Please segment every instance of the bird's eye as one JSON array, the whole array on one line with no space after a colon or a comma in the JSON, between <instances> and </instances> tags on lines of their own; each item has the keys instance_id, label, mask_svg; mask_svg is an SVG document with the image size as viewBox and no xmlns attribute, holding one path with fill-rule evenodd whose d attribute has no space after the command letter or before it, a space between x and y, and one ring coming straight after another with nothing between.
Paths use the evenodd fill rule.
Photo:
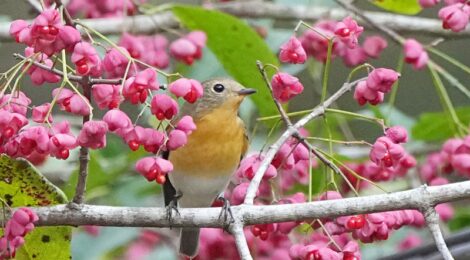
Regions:
<instances>
[{"instance_id":1,"label":"bird's eye","mask_svg":"<svg viewBox=\"0 0 470 260\"><path fill-rule=\"evenodd\" d=\"M223 92L225 88L224 85L220 84L216 84L213 86L213 90L217 93L219 93Z\"/></svg>"}]
</instances>

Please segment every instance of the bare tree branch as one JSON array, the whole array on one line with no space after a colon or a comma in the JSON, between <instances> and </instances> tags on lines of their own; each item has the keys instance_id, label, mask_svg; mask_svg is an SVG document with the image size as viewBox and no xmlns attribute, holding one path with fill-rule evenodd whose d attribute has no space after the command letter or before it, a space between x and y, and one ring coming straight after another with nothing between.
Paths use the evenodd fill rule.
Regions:
<instances>
[{"instance_id":1,"label":"bare tree branch","mask_svg":"<svg viewBox=\"0 0 470 260\"><path fill-rule=\"evenodd\" d=\"M314 21L320 19L329 18L337 20L343 18L348 15L348 12L335 8L327 8L319 6L283 5L268 2L256 1L251 2L241 3L234 2L221 4L213 4L214 8L240 17L261 18L270 18L282 20L292 20L297 23L300 20ZM437 19L433 19L392 14L389 13L364 11L360 10L363 14L373 20L378 24L386 26L389 28L402 33L421 34L425 34L437 37L454 38L470 36L470 27L458 34L442 28L442 22Z\"/></svg>"},{"instance_id":2,"label":"bare tree branch","mask_svg":"<svg viewBox=\"0 0 470 260\"><path fill-rule=\"evenodd\" d=\"M63 10L63 18L65 21L65 22L67 25L75 27L75 22L74 24L73 19L65 6L62 2L61 0L54 0L55 4L56 4L56 8L60 9L61 7Z\"/></svg>"},{"instance_id":3,"label":"bare tree branch","mask_svg":"<svg viewBox=\"0 0 470 260\"><path fill-rule=\"evenodd\" d=\"M319 201L295 204L265 205L250 205L244 204L231 207L234 219L246 225L263 224L276 222L299 221L319 218L344 216L405 209L421 209L441 203L470 198L470 181L428 187L424 185L415 189L388 194L348 198L339 200ZM86 225L136 227L169 227L166 208L162 207L127 207L97 206L83 204L71 209L66 205L59 205L33 208L39 217L38 226L77 226ZM173 217L171 227L208 227L223 228L227 223L219 217L221 208L179 208L180 214Z\"/></svg>"},{"instance_id":4,"label":"bare tree branch","mask_svg":"<svg viewBox=\"0 0 470 260\"><path fill-rule=\"evenodd\" d=\"M454 259L449 250L447 246L439 226L439 217L434 207L428 207L422 211L425 218L428 229L430 230L433 236L435 243L443 258L443 259L448 260L452 260Z\"/></svg>"},{"instance_id":5,"label":"bare tree branch","mask_svg":"<svg viewBox=\"0 0 470 260\"><path fill-rule=\"evenodd\" d=\"M332 19L341 19L348 14L346 11L336 8L334 9L316 6L312 7L287 5L281 5L268 2L256 1L250 1L248 2L239 2L212 4L211 7L239 17L252 18L267 18L281 20L291 20L296 22L300 20L314 21L328 17ZM179 26L177 21L171 12L161 12L152 16L141 15L122 18L110 18L90 19L82 20L83 23L91 27L104 34L119 34L123 31L127 31L137 33L150 33L158 31L162 28L176 28ZM441 20L392 14L391 13L360 11L367 17L374 20L376 24L384 25L393 30L414 35L419 34L425 34L436 37L453 38L466 38L470 37L470 28L458 33L443 29ZM10 22L0 23L0 40L12 40L9 33Z\"/></svg>"},{"instance_id":6,"label":"bare tree branch","mask_svg":"<svg viewBox=\"0 0 470 260\"><path fill-rule=\"evenodd\" d=\"M375 20L375 18L363 11L357 8L349 2L341 0L336 0L334 1L345 9L355 14L356 15L365 22L372 27L384 33L388 36L393 40L399 44L403 43L405 39L402 36L395 32L394 28L391 27L387 24L379 23L379 22Z\"/></svg>"},{"instance_id":7,"label":"bare tree branch","mask_svg":"<svg viewBox=\"0 0 470 260\"><path fill-rule=\"evenodd\" d=\"M272 99L276 106L281 117L284 122L288 127L292 126L292 123L289 118L286 112L278 100L275 98L272 86L269 79L268 78L267 73L265 67L262 62L258 60L256 63L257 63L258 70L259 70L265 82L267 87L271 94Z\"/></svg>"},{"instance_id":8,"label":"bare tree branch","mask_svg":"<svg viewBox=\"0 0 470 260\"><path fill-rule=\"evenodd\" d=\"M85 198L86 184L87 179L88 175L88 165L90 160L89 149L90 148L82 146L79 153L79 167L78 178L74 196L72 202L78 204L82 204ZM87 83L82 83L83 95L89 100L91 100L91 86ZM87 116L83 116L83 125L90 120L90 115L85 115Z\"/></svg>"},{"instance_id":9,"label":"bare tree branch","mask_svg":"<svg viewBox=\"0 0 470 260\"><path fill-rule=\"evenodd\" d=\"M274 95L272 86L268 78L265 67L261 61L257 61L257 66L271 94L273 101L275 104L282 119L287 127L292 127L292 123L283 107L280 103L275 97ZM329 168L339 175L344 177L340 169L332 162L322 154L302 137L300 135L298 131L297 131L291 136L297 139L300 144L305 146L309 150L324 164ZM346 182L350 185L350 182L345 178ZM352 189L355 188L351 186Z\"/></svg>"},{"instance_id":10,"label":"bare tree branch","mask_svg":"<svg viewBox=\"0 0 470 260\"><path fill-rule=\"evenodd\" d=\"M39 12L38 13L42 12L42 7L39 1L37 0L27 0L27 1L35 11Z\"/></svg>"},{"instance_id":11,"label":"bare tree branch","mask_svg":"<svg viewBox=\"0 0 470 260\"><path fill-rule=\"evenodd\" d=\"M236 245L239 253L240 258L244 260L251 260L253 259L251 255L243 229L243 224L239 222L235 222L230 228L230 233L234 236Z\"/></svg>"},{"instance_id":12,"label":"bare tree branch","mask_svg":"<svg viewBox=\"0 0 470 260\"><path fill-rule=\"evenodd\" d=\"M298 130L310 121L324 114L326 108L332 104L343 95L352 89L353 86L363 79L360 79L350 83L348 82L343 84L341 88L322 103L314 108L310 114L308 114L302 118L292 126L287 128L287 129L278 139L274 144L270 146L268 150L265 154L265 156L249 185L246 196L244 202L246 204L253 204L255 196L263 176L269 165L273 159L275 155L280 148L288 139L290 137L296 134Z\"/></svg>"},{"instance_id":13,"label":"bare tree branch","mask_svg":"<svg viewBox=\"0 0 470 260\"><path fill-rule=\"evenodd\" d=\"M444 259L449 260L453 258L446 244L439 226L439 219L435 210L432 206L435 205L428 205L421 209L425 216L428 228L432 233L437 247L441 254ZM335 0L336 4L337 3L347 10L357 15L369 24L380 31L384 33L393 40L399 44L403 44L405 40L401 35L397 33L394 29L382 24L380 24L371 17L366 14L357 8L349 2L342 0ZM431 60L428 61L429 66L436 67L437 65Z\"/></svg>"},{"instance_id":14,"label":"bare tree branch","mask_svg":"<svg viewBox=\"0 0 470 260\"><path fill-rule=\"evenodd\" d=\"M122 83L122 79L121 78L117 79L109 79L93 78L89 78L88 81L90 85L99 84L108 84L117 85ZM33 64L38 67L45 70L49 71L61 77L63 77L63 72L57 69L53 68L51 68L45 64L34 61ZM75 75L73 74L68 74L67 76L70 81L80 83L84 81L84 77ZM15 58L24 60L28 59L22 55L18 53L14 53L13 55Z\"/></svg>"},{"instance_id":15,"label":"bare tree branch","mask_svg":"<svg viewBox=\"0 0 470 260\"><path fill-rule=\"evenodd\" d=\"M436 244L432 241L430 241L425 244L405 251L397 252L394 254L390 255L380 258L382 260L405 259L441 259L442 257L440 253L437 249ZM468 242L470 239L470 229L465 229L465 230L454 233L448 236L445 240L453 256L459 259L466 259L470 254L470 248Z\"/></svg>"}]
</instances>

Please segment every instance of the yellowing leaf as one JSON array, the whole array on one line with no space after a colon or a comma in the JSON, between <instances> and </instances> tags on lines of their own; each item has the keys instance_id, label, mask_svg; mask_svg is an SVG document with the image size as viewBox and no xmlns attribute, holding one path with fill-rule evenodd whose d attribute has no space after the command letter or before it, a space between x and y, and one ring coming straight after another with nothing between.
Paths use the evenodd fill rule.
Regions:
<instances>
[{"instance_id":1,"label":"yellowing leaf","mask_svg":"<svg viewBox=\"0 0 470 260\"><path fill-rule=\"evenodd\" d=\"M377 6L383 9L388 11L402 14L413 15L419 13L422 9L418 2L418 0L371 0L372 3Z\"/></svg>"},{"instance_id":2,"label":"yellowing leaf","mask_svg":"<svg viewBox=\"0 0 470 260\"><path fill-rule=\"evenodd\" d=\"M43 206L66 203L67 200L63 192L51 183L32 165L28 161L20 159L13 159L5 155L0 155L0 198L11 207L32 206ZM70 259L70 251L71 231L71 227L38 227L25 237L26 242L16 253L16 259L32 259L36 260L49 259Z\"/></svg>"}]
</instances>

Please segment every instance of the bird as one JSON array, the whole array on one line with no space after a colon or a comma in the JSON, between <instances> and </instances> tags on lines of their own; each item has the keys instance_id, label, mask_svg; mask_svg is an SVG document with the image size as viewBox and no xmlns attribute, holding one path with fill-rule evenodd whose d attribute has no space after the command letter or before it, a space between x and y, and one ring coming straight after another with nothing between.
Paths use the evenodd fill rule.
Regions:
<instances>
[{"instance_id":1,"label":"bird","mask_svg":"<svg viewBox=\"0 0 470 260\"><path fill-rule=\"evenodd\" d=\"M241 160L247 151L249 142L245 126L238 114L239 107L245 97L256 92L256 89L246 88L236 81L229 78L215 78L202 82L203 96L194 103L184 103L180 112L174 120L175 122L186 114L193 118L196 128L188 137L187 144L171 152L165 152L162 156L173 164L173 171L168 174L168 178L163 187L164 200L167 207L176 202L178 208L186 208L209 207L215 199L219 198L230 182L231 177L238 167ZM180 232L180 242L179 253L193 258L198 253L200 228L182 228Z\"/></svg>"}]
</instances>

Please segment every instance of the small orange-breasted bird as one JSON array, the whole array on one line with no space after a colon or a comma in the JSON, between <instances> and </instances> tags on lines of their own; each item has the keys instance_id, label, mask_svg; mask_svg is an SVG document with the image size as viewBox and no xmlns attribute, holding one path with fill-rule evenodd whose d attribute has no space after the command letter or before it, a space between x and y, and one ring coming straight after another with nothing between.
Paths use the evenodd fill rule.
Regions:
<instances>
[{"instance_id":1,"label":"small orange-breasted bird","mask_svg":"<svg viewBox=\"0 0 470 260\"><path fill-rule=\"evenodd\" d=\"M197 128L189 135L187 144L179 149L163 155L171 161L174 167L163 187L166 206L176 197L178 206L186 208L207 207L211 205L226 188L232 175L237 168L248 147L248 140L244 124L238 116L238 109L245 96L255 93L254 89L245 88L236 81L225 78L215 78L202 83L204 90L203 96L193 104L185 103L176 121L184 115L192 116ZM180 253L192 257L197 255L199 240L199 228L182 228L180 236Z\"/></svg>"}]
</instances>

